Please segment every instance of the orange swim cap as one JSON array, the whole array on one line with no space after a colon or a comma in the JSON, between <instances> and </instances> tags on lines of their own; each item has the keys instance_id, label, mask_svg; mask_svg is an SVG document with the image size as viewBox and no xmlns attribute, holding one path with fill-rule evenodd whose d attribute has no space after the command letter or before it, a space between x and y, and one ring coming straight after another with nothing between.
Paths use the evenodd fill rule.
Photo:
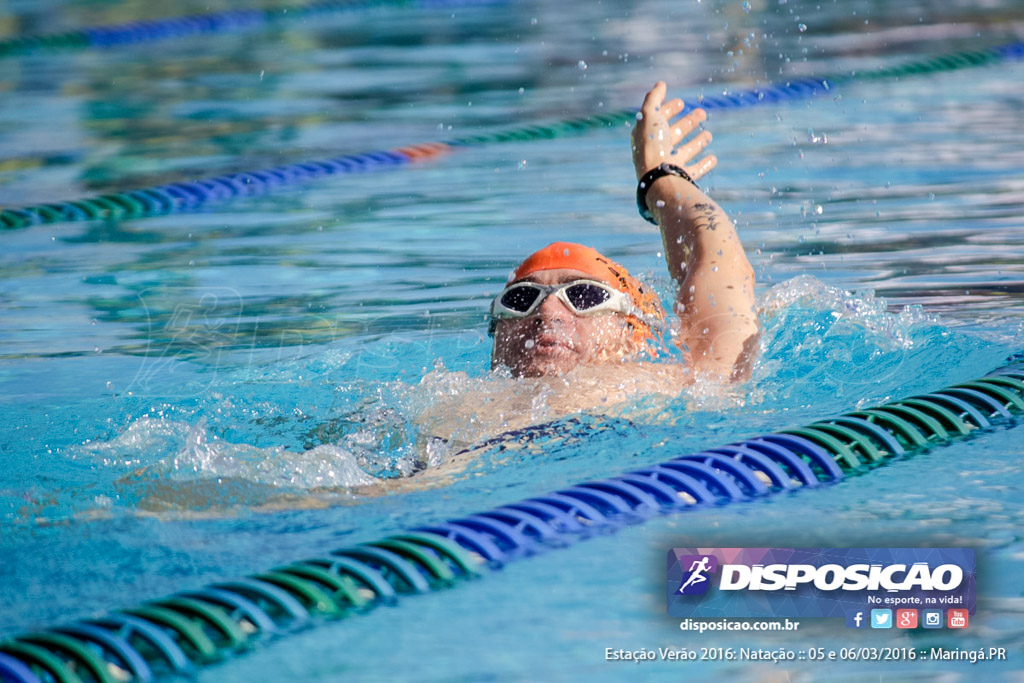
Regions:
<instances>
[{"instance_id":1,"label":"orange swim cap","mask_svg":"<svg viewBox=\"0 0 1024 683\"><path fill-rule=\"evenodd\" d=\"M661 320L665 318L665 312L657 296L627 272L625 268L594 249L580 244L564 242L555 242L532 254L514 269L508 281L509 285L538 271L557 269L571 269L583 272L600 281L606 282L614 288L628 295L643 316ZM650 342L654 337L649 323L632 313L626 317L633 327L633 339L638 343Z\"/></svg>"}]
</instances>

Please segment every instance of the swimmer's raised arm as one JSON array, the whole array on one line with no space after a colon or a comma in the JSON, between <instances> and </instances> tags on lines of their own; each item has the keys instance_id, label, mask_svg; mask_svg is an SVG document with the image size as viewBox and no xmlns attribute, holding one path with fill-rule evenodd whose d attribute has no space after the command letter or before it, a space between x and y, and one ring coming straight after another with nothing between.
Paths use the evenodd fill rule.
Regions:
<instances>
[{"instance_id":1,"label":"swimmer's raised arm","mask_svg":"<svg viewBox=\"0 0 1024 683\"><path fill-rule=\"evenodd\" d=\"M669 272L679 287L675 307L680 320L680 344L688 351L694 370L711 371L736 380L748 378L757 351L760 328L754 301L754 274L732 222L722 208L693 183L677 175L658 173L646 189L646 205L661 230ZM659 81L646 96L632 136L633 159L638 181L664 163L680 167L695 181L717 165L716 156L708 155L695 161L695 157L711 142L711 134L705 130L687 140L707 117L705 110L697 109L673 121L685 107L681 99L665 100L666 84Z\"/></svg>"}]
</instances>

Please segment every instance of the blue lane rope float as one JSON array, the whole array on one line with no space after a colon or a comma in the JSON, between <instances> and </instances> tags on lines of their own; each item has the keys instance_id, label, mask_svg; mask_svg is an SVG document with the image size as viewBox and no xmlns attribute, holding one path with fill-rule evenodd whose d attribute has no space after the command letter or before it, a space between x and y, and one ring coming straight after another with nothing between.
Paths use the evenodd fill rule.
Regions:
<instances>
[{"instance_id":1,"label":"blue lane rope float","mask_svg":"<svg viewBox=\"0 0 1024 683\"><path fill-rule=\"evenodd\" d=\"M544 124L529 124L495 132L372 152L297 163L265 169L224 174L201 180L174 183L74 200L12 208L0 208L0 229L15 229L50 223L101 220L117 221L199 211L205 207L238 198L265 195L283 187L297 185L330 176L395 169L412 162L427 161L459 148L499 143L543 140L582 134L594 129L618 126L635 120L636 112L631 109ZM894 67L853 74L842 74L820 79L795 79L780 84L756 87L720 95L708 95L695 98L696 105L709 110L725 110L804 99L827 93L852 80L891 78L982 66L1003 60L1024 58L1024 41L990 49L955 53Z\"/></svg>"},{"instance_id":2,"label":"blue lane rope float","mask_svg":"<svg viewBox=\"0 0 1024 683\"><path fill-rule=\"evenodd\" d=\"M350 617L414 594L438 591L481 576L509 562L657 516L828 484L884 464L994 428L1018 426L1024 413L1024 360L1018 354L1011 363L979 379L783 431L676 458L604 480L586 482L552 493L338 550L247 577L187 591L110 614L11 637L0 643L0 678L6 683L148 681L194 675L196 668L243 652L256 643L306 626L316 618L337 619Z\"/></svg>"},{"instance_id":3,"label":"blue lane rope float","mask_svg":"<svg viewBox=\"0 0 1024 683\"><path fill-rule=\"evenodd\" d=\"M42 52L81 50L92 48L110 48L163 41L197 35L235 33L251 31L286 22L292 23L329 14L386 7L445 8L493 4L501 0L322 0L298 5L280 5L259 9L239 9L137 21L117 24L86 27L61 33L39 34L0 39L0 59Z\"/></svg>"}]
</instances>

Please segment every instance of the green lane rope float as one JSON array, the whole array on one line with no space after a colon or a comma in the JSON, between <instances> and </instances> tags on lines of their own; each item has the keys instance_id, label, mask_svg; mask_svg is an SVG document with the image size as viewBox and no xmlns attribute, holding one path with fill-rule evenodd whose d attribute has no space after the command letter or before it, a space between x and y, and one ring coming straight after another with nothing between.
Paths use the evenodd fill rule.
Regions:
<instances>
[{"instance_id":1,"label":"green lane rope float","mask_svg":"<svg viewBox=\"0 0 1024 683\"><path fill-rule=\"evenodd\" d=\"M1018 426L1024 413L1024 354L1018 354L1005 366L979 379L674 459L604 480L586 482L541 496L334 551L240 579L225 581L94 618L14 636L0 643L0 680L13 683L139 681L195 675L195 669L243 652L254 644L305 626L317 619L344 619L415 594L441 590L484 575L507 562L573 543L598 531L611 530L656 516L838 482L848 475L865 473L874 467L995 428Z\"/></svg>"},{"instance_id":2,"label":"green lane rope float","mask_svg":"<svg viewBox=\"0 0 1024 683\"><path fill-rule=\"evenodd\" d=\"M271 25L287 22L292 23L334 13L386 7L403 7L412 6L426 9L486 5L493 4L501 0L322 0L299 5L281 5L259 9L232 10L146 20L112 25L86 27L62 33L31 35L0 40L0 59L42 52L81 50L92 48L114 48L122 46L163 41L187 36L220 33L235 33L255 30Z\"/></svg>"},{"instance_id":3,"label":"green lane rope float","mask_svg":"<svg viewBox=\"0 0 1024 683\"><path fill-rule=\"evenodd\" d=\"M169 184L75 200L13 208L0 208L0 229L15 229L50 223L102 220L118 221L197 211L207 206L241 197L265 195L285 186L299 184L330 176L394 169L413 162L432 160L457 148L499 143L536 141L582 134L593 129L617 126L635 119L635 110L624 110L541 125L535 124L519 126L496 132L379 151L297 163L265 169L227 174L201 180ZM695 98L696 105L709 110L725 110L803 99L830 92L841 85L857 79L893 78L987 65L1002 60L1024 58L1024 41L991 49L956 53L875 71L841 75L820 79L797 79L778 84Z\"/></svg>"}]
</instances>

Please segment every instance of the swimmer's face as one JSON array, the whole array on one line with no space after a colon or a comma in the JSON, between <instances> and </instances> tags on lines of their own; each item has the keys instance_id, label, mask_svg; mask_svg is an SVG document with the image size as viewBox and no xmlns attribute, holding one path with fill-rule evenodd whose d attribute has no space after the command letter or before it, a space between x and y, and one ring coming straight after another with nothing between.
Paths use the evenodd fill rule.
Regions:
<instances>
[{"instance_id":1,"label":"swimmer's face","mask_svg":"<svg viewBox=\"0 0 1024 683\"><path fill-rule=\"evenodd\" d=\"M547 297L535 311L525 318L504 318L497 321L491 367L507 366L514 376L534 377L563 375L579 365L616 362L634 354L636 350L631 338L631 329L623 314L612 312L583 316L577 315L556 296ZM593 275L573 269L554 269L537 271L520 280L546 285L555 285L582 279L596 279Z\"/></svg>"}]
</instances>

